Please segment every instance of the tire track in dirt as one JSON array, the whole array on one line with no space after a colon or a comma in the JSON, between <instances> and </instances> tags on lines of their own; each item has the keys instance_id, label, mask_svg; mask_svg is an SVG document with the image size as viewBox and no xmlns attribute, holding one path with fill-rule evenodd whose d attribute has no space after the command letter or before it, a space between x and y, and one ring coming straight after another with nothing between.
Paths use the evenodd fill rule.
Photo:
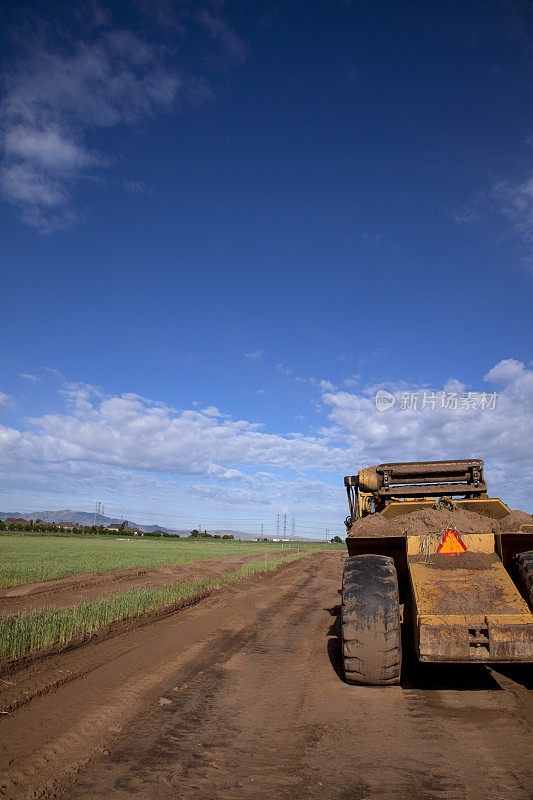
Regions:
<instances>
[{"instance_id":1,"label":"tire track in dirt","mask_svg":"<svg viewBox=\"0 0 533 800\"><path fill-rule=\"evenodd\" d=\"M310 595L311 574L303 577L291 590L289 604L285 592L257 614L253 623L222 643L212 642L209 653L197 666L202 668L184 676L186 680L177 693L166 692L167 706L138 729L114 758L105 764L105 774L92 791L82 779L76 786L82 797L110 796L124 798L137 794L158 796L166 786L170 797L178 790L183 797L219 797L243 787L241 769L248 771L247 782L254 795L267 788L267 797L278 797L279 786L292 787L300 784L298 755L289 747L290 741L281 732L288 719L302 713L313 661L300 653L296 661L297 675L285 669L287 657L293 654L293 647L288 643L280 648L278 637L292 637L302 622ZM265 724L274 725L280 732L273 764L271 751L262 752L260 744ZM269 686L272 671L284 686L284 694L271 701ZM250 654L258 654L269 668L249 669ZM178 742L180 754L177 763L171 755ZM244 725L240 720L240 707L247 709ZM228 676L236 673L239 679L228 684ZM317 573L321 567L316 564L306 572ZM221 782L212 786L213 771ZM251 748L254 752L253 765L249 762Z\"/></svg>"},{"instance_id":2,"label":"tire track in dirt","mask_svg":"<svg viewBox=\"0 0 533 800\"><path fill-rule=\"evenodd\" d=\"M81 678L60 687L51 693L41 692L31 703L0 719L0 768L3 772L0 790L8 797L54 796L58 787L92 758L106 749L106 742L135 715L140 702L162 685L189 662L195 665L212 637L219 638L225 650L227 637L232 631L241 629L246 619L252 619L257 612L253 596L273 590L270 585L280 583L284 590L285 573L301 578L298 561L232 585L226 586L193 609L187 609L180 614L103 641L95 648L90 644L74 652L56 656L50 673L47 664L33 665L29 675L16 675L16 686L4 686L3 694L24 694L37 684L46 687L58 672L74 672L86 661ZM182 614L186 618L176 633L176 621ZM225 610L229 604L233 608L229 620ZM156 697L148 705L158 707Z\"/></svg>"},{"instance_id":3,"label":"tire track in dirt","mask_svg":"<svg viewBox=\"0 0 533 800\"><path fill-rule=\"evenodd\" d=\"M285 800L299 798L342 800L531 800L533 734L516 700L530 694L515 674L516 694L502 690L484 667L409 665L408 659L404 687L375 688L347 686L340 677L338 606L342 556L330 553L304 559L262 578L225 588L196 607L137 631L101 645L99 669L0 721L2 744L0 761L11 780L5 797L20 800L36 790L36 796L77 800L178 798L185 800ZM28 727L36 719L41 725L35 742L28 746ZM91 658L93 645L84 648Z\"/></svg>"}]
</instances>

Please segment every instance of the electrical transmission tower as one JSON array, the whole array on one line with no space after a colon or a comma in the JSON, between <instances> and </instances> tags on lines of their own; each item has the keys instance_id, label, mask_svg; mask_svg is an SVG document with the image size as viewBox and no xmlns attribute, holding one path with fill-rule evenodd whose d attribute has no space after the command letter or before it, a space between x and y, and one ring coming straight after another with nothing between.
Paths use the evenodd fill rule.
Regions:
<instances>
[{"instance_id":1,"label":"electrical transmission tower","mask_svg":"<svg viewBox=\"0 0 533 800\"><path fill-rule=\"evenodd\" d=\"M295 519L293 516L292 521L292 538L294 542L295 536Z\"/></svg>"},{"instance_id":2,"label":"electrical transmission tower","mask_svg":"<svg viewBox=\"0 0 533 800\"><path fill-rule=\"evenodd\" d=\"M277 516L276 531L276 536L279 537L280 519L280 515L278 512Z\"/></svg>"},{"instance_id":3,"label":"electrical transmission tower","mask_svg":"<svg viewBox=\"0 0 533 800\"><path fill-rule=\"evenodd\" d=\"M284 513L283 528L283 538L286 538L287 518L287 515L285 514Z\"/></svg>"}]
</instances>

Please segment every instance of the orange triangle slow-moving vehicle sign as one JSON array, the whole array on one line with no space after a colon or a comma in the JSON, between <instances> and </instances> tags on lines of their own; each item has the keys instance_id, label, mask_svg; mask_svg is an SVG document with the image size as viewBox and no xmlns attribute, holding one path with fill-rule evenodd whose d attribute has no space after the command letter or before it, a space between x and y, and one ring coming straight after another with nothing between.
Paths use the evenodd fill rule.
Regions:
<instances>
[{"instance_id":1,"label":"orange triangle slow-moving vehicle sign","mask_svg":"<svg viewBox=\"0 0 533 800\"><path fill-rule=\"evenodd\" d=\"M439 553L447 555L457 555L465 552L468 549L455 530L451 529L447 529L443 536L437 551Z\"/></svg>"}]
</instances>

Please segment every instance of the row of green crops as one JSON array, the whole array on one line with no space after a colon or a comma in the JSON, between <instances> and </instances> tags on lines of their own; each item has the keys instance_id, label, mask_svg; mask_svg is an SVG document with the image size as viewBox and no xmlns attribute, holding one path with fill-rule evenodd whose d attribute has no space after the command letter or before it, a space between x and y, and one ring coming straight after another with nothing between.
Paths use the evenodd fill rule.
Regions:
<instances>
[{"instance_id":1,"label":"row of green crops","mask_svg":"<svg viewBox=\"0 0 533 800\"><path fill-rule=\"evenodd\" d=\"M0 660L12 659L35 652L56 644L64 644L91 634L109 623L139 616L174 604L203 591L213 589L256 573L274 569L282 563L296 560L304 554L295 553L284 558L282 562L275 560L251 562L238 569L215 578L157 588L146 588L110 596L94 601L86 601L68 609L51 609L12 616L0 616Z\"/></svg>"},{"instance_id":2,"label":"row of green crops","mask_svg":"<svg viewBox=\"0 0 533 800\"><path fill-rule=\"evenodd\" d=\"M80 573L99 571L103 572L124 568L164 566L168 564L183 565L211 558L235 555L258 555L266 551L295 550L304 547L308 550L331 548L336 546L323 543L274 543L235 541L220 543L198 540L170 540L153 541L134 538L122 540L103 538L69 538L11 535L0 535L0 588Z\"/></svg>"}]
</instances>

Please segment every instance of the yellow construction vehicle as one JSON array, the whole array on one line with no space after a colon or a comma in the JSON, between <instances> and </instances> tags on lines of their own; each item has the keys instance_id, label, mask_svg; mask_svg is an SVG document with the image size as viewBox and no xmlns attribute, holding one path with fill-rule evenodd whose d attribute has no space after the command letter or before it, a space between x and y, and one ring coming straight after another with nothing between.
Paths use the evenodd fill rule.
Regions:
<instances>
[{"instance_id":1,"label":"yellow construction vehicle","mask_svg":"<svg viewBox=\"0 0 533 800\"><path fill-rule=\"evenodd\" d=\"M384 686L401 682L401 623L404 617L412 623L418 660L425 662L533 662L533 525L524 525L517 530L498 532L499 524L511 511L499 498L488 498L481 459L429 462L387 463L361 470L358 475L345 477L350 513L346 521L348 557L344 566L341 613L343 658L346 682ZM447 510L445 526L421 530L412 532L403 515L432 508ZM460 525L461 509L479 514L479 532L463 532Z\"/></svg>"}]
</instances>

